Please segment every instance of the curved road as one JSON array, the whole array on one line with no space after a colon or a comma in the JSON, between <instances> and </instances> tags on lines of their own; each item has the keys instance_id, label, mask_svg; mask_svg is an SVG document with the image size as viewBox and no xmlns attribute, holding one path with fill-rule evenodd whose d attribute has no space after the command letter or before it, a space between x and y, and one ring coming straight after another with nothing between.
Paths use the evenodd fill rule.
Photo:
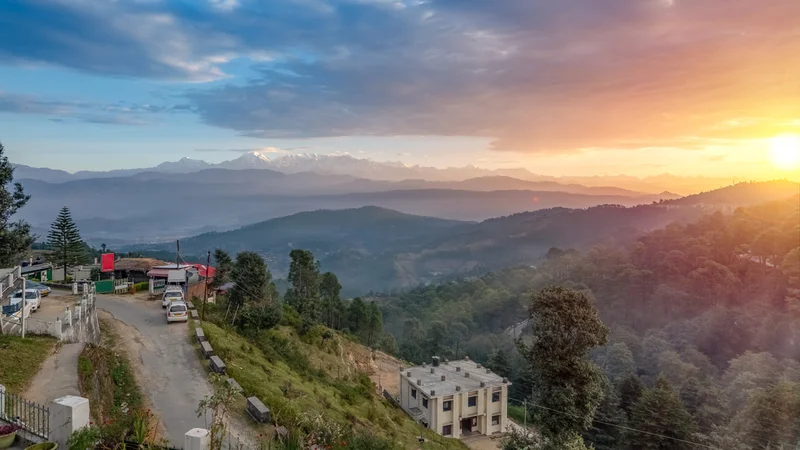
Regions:
<instances>
[{"instance_id":1,"label":"curved road","mask_svg":"<svg viewBox=\"0 0 800 450\"><path fill-rule=\"evenodd\" d=\"M143 300L141 296L126 296L98 295L96 307L109 313L120 322L119 334L134 359L138 357L139 361L132 361L144 395L148 396L152 405L166 428L165 436L174 447L182 448L184 441L184 434L192 428L206 428L205 418L197 418L196 411L201 400L212 393L205 371L194 348L190 343L187 327L184 323L167 324L164 311L158 301Z\"/></svg>"}]
</instances>

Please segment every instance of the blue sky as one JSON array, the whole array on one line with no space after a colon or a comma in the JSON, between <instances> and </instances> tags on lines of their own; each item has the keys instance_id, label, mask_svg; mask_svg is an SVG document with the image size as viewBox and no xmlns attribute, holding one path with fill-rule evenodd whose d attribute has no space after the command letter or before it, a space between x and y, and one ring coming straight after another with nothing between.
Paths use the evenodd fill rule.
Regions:
<instances>
[{"instance_id":1,"label":"blue sky","mask_svg":"<svg viewBox=\"0 0 800 450\"><path fill-rule=\"evenodd\" d=\"M665 172L768 177L782 172L768 161L770 137L800 133L800 64L791 64L800 52L800 1L774 0L763 4L747 0L193 0L8 0L0 3L0 137L12 162L74 170L147 166L187 156L215 162L235 157L238 150L272 148L276 156L293 152L335 153L436 166L475 164L488 167L526 167L534 171L557 174L625 173L643 175Z\"/></svg>"}]
</instances>

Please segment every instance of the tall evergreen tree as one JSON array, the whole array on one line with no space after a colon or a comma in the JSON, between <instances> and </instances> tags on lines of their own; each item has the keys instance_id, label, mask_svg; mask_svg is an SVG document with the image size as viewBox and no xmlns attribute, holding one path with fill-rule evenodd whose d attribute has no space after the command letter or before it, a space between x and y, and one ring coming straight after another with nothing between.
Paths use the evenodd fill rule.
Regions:
<instances>
[{"instance_id":1,"label":"tall evergreen tree","mask_svg":"<svg viewBox=\"0 0 800 450\"><path fill-rule=\"evenodd\" d=\"M352 334L360 335L362 331L366 328L368 321L368 313L367 306L360 297L357 297L350 302L347 311L348 328Z\"/></svg>"},{"instance_id":2,"label":"tall evergreen tree","mask_svg":"<svg viewBox=\"0 0 800 450\"><path fill-rule=\"evenodd\" d=\"M297 249L290 252L291 261L289 270L288 279L291 285L285 296L287 303L296 309L303 320L304 326L308 326L319 321L320 312L320 285L319 262L315 260L311 251Z\"/></svg>"},{"instance_id":3,"label":"tall evergreen tree","mask_svg":"<svg viewBox=\"0 0 800 450\"><path fill-rule=\"evenodd\" d=\"M324 319L327 326L331 328L340 328L341 324L341 319L338 315L341 308L341 301L340 294L342 287L336 275L330 272L326 272L322 276L320 284L320 292L322 299L322 306Z\"/></svg>"},{"instance_id":4,"label":"tall evergreen tree","mask_svg":"<svg viewBox=\"0 0 800 450\"><path fill-rule=\"evenodd\" d=\"M626 416L619 406L619 396L614 386L610 381L606 381L604 388L604 398L595 412L594 420L591 426L584 434L585 441L592 444L596 450L615 450L619 448L622 437L621 427L625 426L626 422Z\"/></svg>"},{"instance_id":5,"label":"tall evergreen tree","mask_svg":"<svg viewBox=\"0 0 800 450\"><path fill-rule=\"evenodd\" d=\"M500 348L492 357L487 365L489 368L497 374L504 377L509 377L511 369L510 362L505 352Z\"/></svg>"},{"instance_id":6,"label":"tall evergreen tree","mask_svg":"<svg viewBox=\"0 0 800 450\"><path fill-rule=\"evenodd\" d=\"M633 410L641 397L645 387L638 375L634 374L630 374L620 382L618 386L619 396L619 406L626 414L629 419L632 416Z\"/></svg>"},{"instance_id":7,"label":"tall evergreen tree","mask_svg":"<svg viewBox=\"0 0 800 450\"><path fill-rule=\"evenodd\" d=\"M26 195L21 184L12 182L14 169L4 155L4 147L0 142L0 267L10 267L16 265L20 256L33 244L34 239L30 232L30 225L22 221L12 222L12 216L29 201L30 196ZM13 190L8 189L13 185Z\"/></svg>"},{"instance_id":8,"label":"tall evergreen tree","mask_svg":"<svg viewBox=\"0 0 800 450\"><path fill-rule=\"evenodd\" d=\"M270 291L271 275L262 257L254 252L246 251L238 254L231 273L231 279L235 283L229 294L229 299L234 305L241 306L250 302L258 302L263 300L268 297Z\"/></svg>"},{"instance_id":9,"label":"tall evergreen tree","mask_svg":"<svg viewBox=\"0 0 800 450\"><path fill-rule=\"evenodd\" d=\"M366 345L372 348L377 339L383 333L383 321L381 312L376 303L373 301L368 304L367 311L368 316L367 327L367 340Z\"/></svg>"},{"instance_id":10,"label":"tall evergreen tree","mask_svg":"<svg viewBox=\"0 0 800 450\"><path fill-rule=\"evenodd\" d=\"M696 447L692 444L686 443L691 441L696 428L691 416L685 408L678 395L664 378L659 377L652 389L645 390L633 410L630 428L644 432L631 431L627 433L626 440L629 448L633 449L672 450L689 450Z\"/></svg>"},{"instance_id":11,"label":"tall evergreen tree","mask_svg":"<svg viewBox=\"0 0 800 450\"><path fill-rule=\"evenodd\" d=\"M213 255L215 263L216 272L212 281L210 284L212 288L216 289L220 287L231 280L231 276L233 269L233 260L229 254L223 250L218 248L214 251Z\"/></svg>"},{"instance_id":12,"label":"tall evergreen tree","mask_svg":"<svg viewBox=\"0 0 800 450\"><path fill-rule=\"evenodd\" d=\"M603 377L600 369L588 360L589 350L607 343L608 330L598 317L598 313L589 297L585 293L560 287L550 287L533 296L529 309L531 327L533 336L530 346L519 342L520 351L529 363L533 379L531 418L547 442L545 448L560 449L576 444L582 434L591 424L596 410L603 398Z\"/></svg>"},{"instance_id":13,"label":"tall evergreen tree","mask_svg":"<svg viewBox=\"0 0 800 450\"><path fill-rule=\"evenodd\" d=\"M63 267L65 278L68 266L80 264L86 260L86 256L83 243L78 229L72 218L68 208L65 205L60 211L56 219L52 224L48 236L48 244L53 252L52 256L56 265Z\"/></svg>"}]
</instances>

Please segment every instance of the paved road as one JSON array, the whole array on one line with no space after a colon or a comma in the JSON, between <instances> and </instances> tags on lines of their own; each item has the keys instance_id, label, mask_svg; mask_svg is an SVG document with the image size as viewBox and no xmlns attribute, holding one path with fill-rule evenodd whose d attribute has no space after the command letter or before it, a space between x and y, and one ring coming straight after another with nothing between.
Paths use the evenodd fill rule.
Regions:
<instances>
[{"instance_id":1,"label":"paved road","mask_svg":"<svg viewBox=\"0 0 800 450\"><path fill-rule=\"evenodd\" d=\"M206 428L205 420L197 417L198 403L207 395L211 395L211 388L195 351L188 341L187 325L181 323L167 324L164 312L159 303L142 300L140 296L126 296L98 295L97 307L111 314L116 319L125 324L120 327L120 335L134 358L138 357L140 361L133 361L144 394L149 397L166 430L165 437L176 447L183 447L185 432L196 427Z\"/></svg>"}]
</instances>

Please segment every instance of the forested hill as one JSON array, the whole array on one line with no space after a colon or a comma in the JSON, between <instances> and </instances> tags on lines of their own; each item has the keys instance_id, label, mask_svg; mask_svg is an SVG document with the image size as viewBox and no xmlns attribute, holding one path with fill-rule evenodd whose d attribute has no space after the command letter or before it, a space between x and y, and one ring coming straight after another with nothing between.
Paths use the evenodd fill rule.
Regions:
<instances>
[{"instance_id":1,"label":"forested hill","mask_svg":"<svg viewBox=\"0 0 800 450\"><path fill-rule=\"evenodd\" d=\"M794 445L799 437L796 420L800 406L792 400L800 395L800 303L800 195L785 200L736 210L731 216L715 212L689 224L674 224L646 234L627 245L595 247L583 252L552 249L546 262L536 267L510 269L461 281L419 288L402 295L380 297L387 329L397 337L401 357L418 362L433 354L453 358L459 352L490 364L505 366L523 393L526 380L508 328L523 323L530 293L557 284L582 290L592 296L604 322L612 329L610 345L597 350L593 358L604 368L613 389L609 390L599 418L640 429L661 420L655 417L627 415L620 405L619 384L642 382L651 387L659 374L669 381L672 394L659 387L652 392L682 401L669 407L687 411L691 420L680 425L692 441L727 449L768 448L755 445L766 435ZM600 449L627 448L618 427L594 428L586 438ZM775 418L769 425L755 419L761 416Z\"/></svg>"},{"instance_id":2,"label":"forested hill","mask_svg":"<svg viewBox=\"0 0 800 450\"><path fill-rule=\"evenodd\" d=\"M691 195L677 199L664 201L663 203L677 205L730 205L747 206L761 203L769 199L779 199L791 197L800 193L800 183L784 180L775 180L766 182L744 182L711 191Z\"/></svg>"}]
</instances>

